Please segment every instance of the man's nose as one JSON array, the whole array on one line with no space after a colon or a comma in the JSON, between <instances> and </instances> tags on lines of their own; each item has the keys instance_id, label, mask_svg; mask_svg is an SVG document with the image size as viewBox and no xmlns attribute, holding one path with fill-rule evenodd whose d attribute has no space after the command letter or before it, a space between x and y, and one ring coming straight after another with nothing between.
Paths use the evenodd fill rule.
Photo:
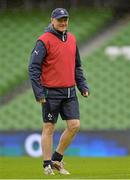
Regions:
<instances>
[{"instance_id":1,"label":"man's nose","mask_svg":"<svg viewBox=\"0 0 130 180\"><path fill-rule=\"evenodd\" d=\"M64 21L61 23L64 25L66 25L66 22Z\"/></svg>"}]
</instances>

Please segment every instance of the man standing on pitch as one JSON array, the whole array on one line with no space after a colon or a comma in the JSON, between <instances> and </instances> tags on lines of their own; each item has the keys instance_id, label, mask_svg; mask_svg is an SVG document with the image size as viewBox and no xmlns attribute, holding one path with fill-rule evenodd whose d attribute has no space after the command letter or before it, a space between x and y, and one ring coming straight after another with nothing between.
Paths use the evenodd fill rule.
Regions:
<instances>
[{"instance_id":1,"label":"man standing on pitch","mask_svg":"<svg viewBox=\"0 0 130 180\"><path fill-rule=\"evenodd\" d=\"M60 174L71 174L64 168L62 160L64 153L67 148L78 131L80 126L79 113L79 107L78 100L76 94L75 86L77 86L83 97L88 97L89 91L86 81L83 75L79 53L76 43L76 40L74 35L67 31L69 18L69 15L66 9L60 8L56 8L51 15L51 22L48 27L45 31L44 34L39 37L36 43L36 45L32 52L29 67L29 74L32 86L36 100L42 104L43 125L42 138L41 142L44 160L43 162L44 172L47 175L54 175L53 169L58 170ZM62 119L66 121L67 127L62 134L55 152L52 154L53 137L55 125L59 114L60 114Z\"/></svg>"}]
</instances>

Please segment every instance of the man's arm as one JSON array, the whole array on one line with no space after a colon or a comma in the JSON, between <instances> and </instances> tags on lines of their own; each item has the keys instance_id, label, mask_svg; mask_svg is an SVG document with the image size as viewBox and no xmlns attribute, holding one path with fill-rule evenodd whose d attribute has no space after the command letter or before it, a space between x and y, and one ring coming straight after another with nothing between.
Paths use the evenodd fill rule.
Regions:
<instances>
[{"instance_id":1,"label":"man's arm","mask_svg":"<svg viewBox=\"0 0 130 180\"><path fill-rule=\"evenodd\" d=\"M45 96L45 90L41 83L40 77L42 72L42 64L45 58L46 54L46 49L44 43L41 41L37 41L36 45L33 50L31 56L29 64L29 75L32 87L35 97L38 102L44 102Z\"/></svg>"},{"instance_id":2,"label":"man's arm","mask_svg":"<svg viewBox=\"0 0 130 180\"><path fill-rule=\"evenodd\" d=\"M78 48L76 45L76 63L75 74L75 78L77 86L77 87L83 96L87 97L89 93L89 88L85 78L83 74L83 70L81 65L81 61Z\"/></svg>"}]
</instances>

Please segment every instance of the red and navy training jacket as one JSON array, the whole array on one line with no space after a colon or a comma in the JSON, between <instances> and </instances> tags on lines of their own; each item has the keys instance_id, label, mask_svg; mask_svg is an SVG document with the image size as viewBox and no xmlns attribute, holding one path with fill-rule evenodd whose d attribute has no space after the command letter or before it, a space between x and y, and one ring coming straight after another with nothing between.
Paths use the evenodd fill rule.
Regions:
<instances>
[{"instance_id":1,"label":"red and navy training jacket","mask_svg":"<svg viewBox=\"0 0 130 180\"><path fill-rule=\"evenodd\" d=\"M39 37L35 47L34 48L32 52L29 64L29 76L36 100L38 100L45 97L46 90L47 86L49 88L56 88L60 89L61 92L68 87L74 86L76 84L81 94L84 92L89 91L89 90L85 77L84 77L79 53L75 38L71 33L67 32L63 34L63 33L57 31L51 26L49 26L45 33L41 36ZM55 97L58 97L58 94L55 94ZM60 98L62 97L60 93ZM63 97L64 99L64 94Z\"/></svg>"}]
</instances>

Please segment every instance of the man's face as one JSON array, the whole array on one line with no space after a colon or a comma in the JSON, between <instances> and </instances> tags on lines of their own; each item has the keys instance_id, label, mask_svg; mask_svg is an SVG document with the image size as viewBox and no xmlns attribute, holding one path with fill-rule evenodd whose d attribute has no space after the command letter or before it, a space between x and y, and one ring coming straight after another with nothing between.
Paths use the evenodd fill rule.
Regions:
<instances>
[{"instance_id":1,"label":"man's face","mask_svg":"<svg viewBox=\"0 0 130 180\"><path fill-rule=\"evenodd\" d=\"M66 17L64 17L59 19L53 18L51 18L51 22L55 29L59 31L64 32L66 29L67 31L68 25L68 18Z\"/></svg>"}]
</instances>

